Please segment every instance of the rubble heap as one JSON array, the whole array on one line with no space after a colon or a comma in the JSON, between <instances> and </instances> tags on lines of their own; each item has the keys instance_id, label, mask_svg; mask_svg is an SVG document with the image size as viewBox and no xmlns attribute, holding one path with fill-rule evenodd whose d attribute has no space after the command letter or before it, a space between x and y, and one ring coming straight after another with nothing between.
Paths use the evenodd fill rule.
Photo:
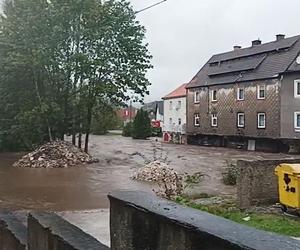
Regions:
<instances>
[{"instance_id":1,"label":"rubble heap","mask_svg":"<svg viewBox=\"0 0 300 250\"><path fill-rule=\"evenodd\" d=\"M172 179L176 176L178 176L177 172L172 169L168 167L168 165L162 162L158 161L154 161L139 169L133 174L132 179L137 180L153 182L158 182L164 179Z\"/></svg>"},{"instance_id":2,"label":"rubble heap","mask_svg":"<svg viewBox=\"0 0 300 250\"><path fill-rule=\"evenodd\" d=\"M153 182L157 182L159 189L157 190L153 190L157 195L169 199L171 199L181 194L183 190L183 185L182 176L177 173L176 171L171 168L169 168L167 164L159 161L154 161L139 169L132 177L132 179Z\"/></svg>"},{"instance_id":3,"label":"rubble heap","mask_svg":"<svg viewBox=\"0 0 300 250\"><path fill-rule=\"evenodd\" d=\"M32 152L24 156L12 166L19 167L42 168L65 168L69 167L76 166L86 163L93 163L99 160L95 159L88 154L84 152L80 149L68 142L62 141L53 141L43 145L39 148Z\"/></svg>"}]
</instances>

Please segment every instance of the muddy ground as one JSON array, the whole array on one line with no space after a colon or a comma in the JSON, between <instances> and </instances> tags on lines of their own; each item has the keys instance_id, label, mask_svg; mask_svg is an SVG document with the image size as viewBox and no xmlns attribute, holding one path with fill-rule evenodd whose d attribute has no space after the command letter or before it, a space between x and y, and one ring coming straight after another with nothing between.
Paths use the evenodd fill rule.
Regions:
<instances>
[{"instance_id":1,"label":"muddy ground","mask_svg":"<svg viewBox=\"0 0 300 250\"><path fill-rule=\"evenodd\" d=\"M286 155L251 152L221 148L166 144L155 140L138 141L116 135L92 136L90 146L90 153L100 159L100 163L66 169L43 169L15 168L10 165L22 155L20 154L0 154L0 208L21 209L32 209L62 211L109 208L109 203L106 197L108 192L119 189L140 190L152 192L153 186L144 183L131 180L130 177L135 170L144 165L144 159L139 154L151 160L156 156L166 158L174 169L181 173L191 173L200 172L207 175L203 181L194 187L192 193L206 193L214 195L232 195L236 193L234 187L226 186L222 183L222 169L228 160L241 159L270 159L286 157Z\"/></svg>"},{"instance_id":2,"label":"muddy ground","mask_svg":"<svg viewBox=\"0 0 300 250\"><path fill-rule=\"evenodd\" d=\"M14 209L20 220L26 223L26 213L31 210L40 210L55 211L74 224L109 246L109 216L107 195L110 191L121 189L151 191L155 186L142 182L134 181L130 179L135 170L144 165L145 160L153 160L153 158L164 158L175 169L180 173L191 173L200 172L206 176L203 181L187 190L188 194L196 195L202 193L219 196L226 195L234 196L236 192L235 187L225 186L222 182L222 170L228 161L239 159L275 159L287 157L292 157L286 155L244 151L221 148L166 144L154 139L143 141L134 140L117 135L91 136L90 153L100 159L99 163L65 169L37 169L12 167L13 163L24 154L18 153L12 153L0 154L0 209Z\"/></svg>"}]
</instances>

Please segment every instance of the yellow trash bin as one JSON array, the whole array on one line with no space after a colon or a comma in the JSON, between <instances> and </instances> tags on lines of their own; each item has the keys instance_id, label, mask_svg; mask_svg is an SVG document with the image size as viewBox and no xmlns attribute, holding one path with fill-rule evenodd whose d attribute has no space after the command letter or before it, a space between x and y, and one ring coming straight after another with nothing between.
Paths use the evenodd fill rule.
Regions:
<instances>
[{"instance_id":1,"label":"yellow trash bin","mask_svg":"<svg viewBox=\"0 0 300 250\"><path fill-rule=\"evenodd\" d=\"M284 207L286 211L286 207L294 208L296 209L300 208L300 164L281 164L275 168L275 173L278 177L279 191L279 198L280 202Z\"/></svg>"}]
</instances>

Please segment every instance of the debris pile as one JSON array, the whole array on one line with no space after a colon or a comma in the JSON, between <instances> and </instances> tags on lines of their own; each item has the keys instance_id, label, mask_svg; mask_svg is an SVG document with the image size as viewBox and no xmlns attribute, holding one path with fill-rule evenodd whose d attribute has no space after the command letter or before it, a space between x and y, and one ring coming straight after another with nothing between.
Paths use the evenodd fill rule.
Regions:
<instances>
[{"instance_id":1,"label":"debris pile","mask_svg":"<svg viewBox=\"0 0 300 250\"><path fill-rule=\"evenodd\" d=\"M144 181L154 182L158 182L162 180L163 179L173 179L176 175L178 176L177 172L172 169L168 167L168 165L162 162L158 161L154 161L137 170L132 177L132 179Z\"/></svg>"},{"instance_id":2,"label":"debris pile","mask_svg":"<svg viewBox=\"0 0 300 250\"><path fill-rule=\"evenodd\" d=\"M171 168L169 168L167 164L159 161L154 161L139 169L132 177L132 179L153 182L157 182L160 190L155 191L156 194L167 199L171 199L181 194L183 190L182 177L176 171Z\"/></svg>"},{"instance_id":3,"label":"debris pile","mask_svg":"<svg viewBox=\"0 0 300 250\"><path fill-rule=\"evenodd\" d=\"M43 145L39 148L32 152L24 156L12 166L19 167L42 168L64 168L76 166L86 163L94 163L99 161L88 154L84 152L80 149L68 142L62 141L53 141Z\"/></svg>"}]
</instances>

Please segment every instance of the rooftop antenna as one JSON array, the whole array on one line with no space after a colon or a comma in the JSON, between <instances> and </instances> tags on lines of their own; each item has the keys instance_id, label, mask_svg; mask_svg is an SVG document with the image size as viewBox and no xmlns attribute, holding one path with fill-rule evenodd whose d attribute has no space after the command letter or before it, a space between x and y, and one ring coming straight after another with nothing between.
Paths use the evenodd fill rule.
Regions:
<instances>
[{"instance_id":1,"label":"rooftop antenna","mask_svg":"<svg viewBox=\"0 0 300 250\"><path fill-rule=\"evenodd\" d=\"M161 1L157 3L151 5L147 7L135 12L135 14L137 14L147 10L161 4L167 1L168 0L165 0Z\"/></svg>"}]
</instances>

